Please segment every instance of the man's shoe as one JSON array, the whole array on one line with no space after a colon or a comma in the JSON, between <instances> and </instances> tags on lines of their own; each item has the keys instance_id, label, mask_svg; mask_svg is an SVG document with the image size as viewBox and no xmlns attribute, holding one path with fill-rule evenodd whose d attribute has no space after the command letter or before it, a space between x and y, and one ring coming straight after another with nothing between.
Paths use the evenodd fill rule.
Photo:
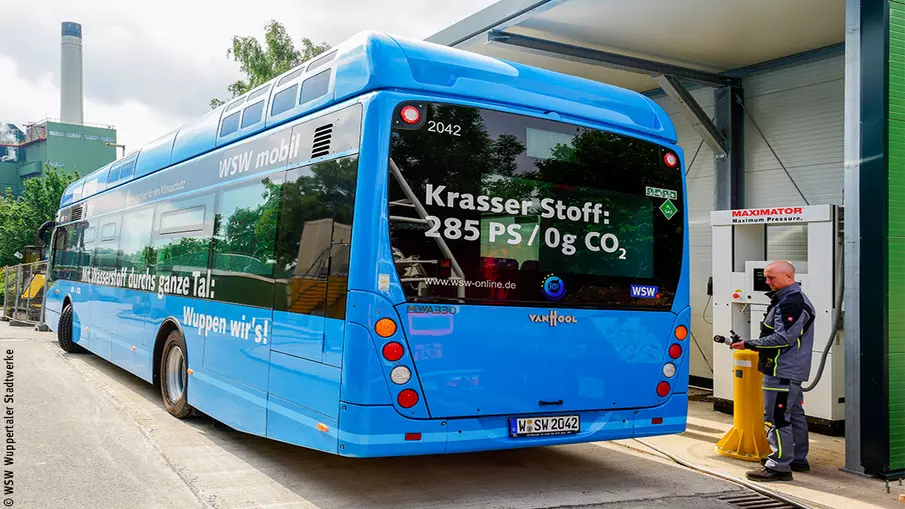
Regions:
<instances>
[{"instance_id":1,"label":"man's shoe","mask_svg":"<svg viewBox=\"0 0 905 509\"><path fill-rule=\"evenodd\" d=\"M811 471L810 467L808 462L792 462L790 466L793 472L799 472L806 473Z\"/></svg>"},{"instance_id":2,"label":"man's shoe","mask_svg":"<svg viewBox=\"0 0 905 509\"><path fill-rule=\"evenodd\" d=\"M792 471L795 472L807 473L811 470L808 462L792 462L790 465ZM761 459L760 462L762 466L766 466L767 459Z\"/></svg>"},{"instance_id":3,"label":"man's shoe","mask_svg":"<svg viewBox=\"0 0 905 509\"><path fill-rule=\"evenodd\" d=\"M793 481L792 472L781 472L768 468L770 467L765 467L760 470L746 472L746 476L749 480L761 482L788 481Z\"/></svg>"}]
</instances>

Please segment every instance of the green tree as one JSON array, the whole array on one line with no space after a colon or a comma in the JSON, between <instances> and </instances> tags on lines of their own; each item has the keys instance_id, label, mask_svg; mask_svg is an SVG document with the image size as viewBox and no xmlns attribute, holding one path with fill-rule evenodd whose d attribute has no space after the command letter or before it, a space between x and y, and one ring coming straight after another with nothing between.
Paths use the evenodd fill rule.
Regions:
<instances>
[{"instance_id":1,"label":"green tree","mask_svg":"<svg viewBox=\"0 0 905 509\"><path fill-rule=\"evenodd\" d=\"M245 79L236 81L227 88L235 98L330 49L330 45L325 42L317 44L307 38L301 38L302 48L296 47L284 26L275 20L271 20L265 27L264 42L263 47L258 39L252 36L233 36L232 46L227 52L227 57L239 62L241 71L246 75ZM216 98L209 103L212 109L224 104L224 100Z\"/></svg>"},{"instance_id":2,"label":"green tree","mask_svg":"<svg viewBox=\"0 0 905 509\"><path fill-rule=\"evenodd\" d=\"M26 246L34 245L37 229L45 222L54 218L58 209L62 195L68 185L79 178L78 172L70 173L45 165L45 170L42 176L26 180L23 184L25 190L16 197L10 188L0 197L0 264L5 265L15 264L20 262L15 253L23 253Z\"/></svg>"}]
</instances>

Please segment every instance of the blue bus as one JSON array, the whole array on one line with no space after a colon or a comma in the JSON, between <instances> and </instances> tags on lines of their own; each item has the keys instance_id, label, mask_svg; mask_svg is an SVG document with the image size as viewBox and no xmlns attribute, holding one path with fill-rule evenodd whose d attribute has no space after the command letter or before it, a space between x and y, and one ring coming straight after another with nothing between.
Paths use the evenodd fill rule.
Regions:
<instances>
[{"instance_id":1,"label":"blue bus","mask_svg":"<svg viewBox=\"0 0 905 509\"><path fill-rule=\"evenodd\" d=\"M159 387L165 408L178 419L200 412L244 432L339 455L362 457L447 453L553 445L683 432L687 417L689 297L688 242L682 153L670 118L648 97L612 86L416 41L365 32L82 179L67 188L48 234L51 268L44 317L66 352L88 351Z\"/></svg>"}]
</instances>

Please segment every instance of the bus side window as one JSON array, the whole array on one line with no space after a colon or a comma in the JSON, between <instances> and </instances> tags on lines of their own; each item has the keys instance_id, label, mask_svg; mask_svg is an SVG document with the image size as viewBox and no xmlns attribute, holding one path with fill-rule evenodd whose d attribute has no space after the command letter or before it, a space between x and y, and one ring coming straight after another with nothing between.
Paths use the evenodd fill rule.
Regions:
<instances>
[{"instance_id":1,"label":"bus side window","mask_svg":"<svg viewBox=\"0 0 905 509\"><path fill-rule=\"evenodd\" d=\"M53 256L52 260L53 266L53 279L69 279L72 266L72 253L68 250L69 240L66 227L59 227L54 231L53 248Z\"/></svg>"},{"instance_id":2,"label":"bus side window","mask_svg":"<svg viewBox=\"0 0 905 509\"><path fill-rule=\"evenodd\" d=\"M116 215L101 217L98 233L97 241L94 253L94 266L103 270L113 270L118 268L117 263L117 253L120 223L120 217Z\"/></svg>"},{"instance_id":3,"label":"bus side window","mask_svg":"<svg viewBox=\"0 0 905 509\"><path fill-rule=\"evenodd\" d=\"M153 217L153 205L136 210L130 211L123 216L117 263L119 267L132 268L137 273L142 273L149 266L151 249L151 228Z\"/></svg>"},{"instance_id":4,"label":"bus side window","mask_svg":"<svg viewBox=\"0 0 905 509\"><path fill-rule=\"evenodd\" d=\"M317 166L308 166L287 171L281 197L275 273L274 309L308 315L324 316L326 311L327 278L332 230L332 214L327 199L329 193L326 179L330 176L316 171Z\"/></svg>"},{"instance_id":5,"label":"bus side window","mask_svg":"<svg viewBox=\"0 0 905 509\"><path fill-rule=\"evenodd\" d=\"M331 207L334 211L333 233L332 237L330 271L329 275L327 300L328 304L326 316L330 318L345 319L350 262L351 242L351 230L352 226L358 163L357 156L333 161L324 164L334 164Z\"/></svg>"},{"instance_id":6,"label":"bus side window","mask_svg":"<svg viewBox=\"0 0 905 509\"><path fill-rule=\"evenodd\" d=\"M274 309L333 318L344 319L347 288L354 188L357 171L357 157L348 157L288 171L282 195L275 276L278 287L275 292Z\"/></svg>"},{"instance_id":7,"label":"bus side window","mask_svg":"<svg viewBox=\"0 0 905 509\"><path fill-rule=\"evenodd\" d=\"M190 276L195 271L206 272L209 265L210 246L214 222L214 192L203 195L169 202L160 202L155 210L154 225L152 262L156 274Z\"/></svg>"},{"instance_id":8,"label":"bus side window","mask_svg":"<svg viewBox=\"0 0 905 509\"><path fill-rule=\"evenodd\" d=\"M274 293L272 280L275 260L275 244L282 175L275 175L228 187L219 191L218 195L212 246L211 269L217 279L216 288L217 299L240 304L246 304L270 308L273 304Z\"/></svg>"},{"instance_id":9,"label":"bus side window","mask_svg":"<svg viewBox=\"0 0 905 509\"><path fill-rule=\"evenodd\" d=\"M96 233L96 227L91 223L87 221L79 224L82 231L79 241L78 251L79 261L78 266L83 268L92 266Z\"/></svg>"}]
</instances>

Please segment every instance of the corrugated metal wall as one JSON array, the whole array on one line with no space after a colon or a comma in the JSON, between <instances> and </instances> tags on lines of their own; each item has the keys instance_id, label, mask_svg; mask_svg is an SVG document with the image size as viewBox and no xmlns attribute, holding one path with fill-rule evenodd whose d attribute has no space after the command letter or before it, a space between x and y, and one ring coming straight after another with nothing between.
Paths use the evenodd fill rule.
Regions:
<instances>
[{"instance_id":1,"label":"corrugated metal wall","mask_svg":"<svg viewBox=\"0 0 905 509\"><path fill-rule=\"evenodd\" d=\"M674 103L667 96L658 96L654 98L673 119L679 138L679 143L685 152L687 176L691 285L692 332L708 359L705 363L697 347L692 346L690 365L690 375L709 379L713 376L706 363L712 361L712 332L710 311L707 305L706 283L711 274L711 242L710 214L714 201L714 155L706 144L701 145L701 139L688 121L678 110ZM692 95L710 117L714 116L713 97L713 90L708 88L692 90ZM700 145L700 152L694 157ZM702 314L706 307L707 315Z\"/></svg>"},{"instance_id":2,"label":"corrugated metal wall","mask_svg":"<svg viewBox=\"0 0 905 509\"><path fill-rule=\"evenodd\" d=\"M905 300L897 289L905 282L905 263L902 256L905 251L905 222L902 218L905 211L905 193L902 189L905 184L905 70L901 64L905 59L905 2L898 1L890 2L888 110L888 200L890 220L888 224L888 278L886 288L890 290L888 305L888 354L889 434L889 470L899 470L905 468L905 321L900 316Z\"/></svg>"},{"instance_id":3,"label":"corrugated metal wall","mask_svg":"<svg viewBox=\"0 0 905 509\"><path fill-rule=\"evenodd\" d=\"M765 141L765 137L811 204L841 204L843 185L844 109L844 55L840 54L755 73L744 80L745 106L765 135L761 135L746 115L745 128L745 208L805 204ZM689 218L692 330L710 363L712 354L712 316L705 289L711 273L711 239L710 214L714 201L714 156L704 143L687 176ZM798 226L776 226L769 230L768 258L806 261L806 228ZM663 94L654 98L670 115L674 122L689 165L702 140L672 102ZM690 375L712 379L712 374L697 348L693 346ZM709 116L714 114L712 88L694 89L692 94Z\"/></svg>"},{"instance_id":4,"label":"corrugated metal wall","mask_svg":"<svg viewBox=\"0 0 905 509\"><path fill-rule=\"evenodd\" d=\"M842 204L844 156L844 55L839 55L756 74L744 80L745 106L765 135L761 135L747 116L745 128L745 204L747 208L787 205L802 205L806 204L765 141L765 136L810 204ZM805 226L775 226L768 230L768 258L807 261L807 239Z\"/></svg>"}]
</instances>

